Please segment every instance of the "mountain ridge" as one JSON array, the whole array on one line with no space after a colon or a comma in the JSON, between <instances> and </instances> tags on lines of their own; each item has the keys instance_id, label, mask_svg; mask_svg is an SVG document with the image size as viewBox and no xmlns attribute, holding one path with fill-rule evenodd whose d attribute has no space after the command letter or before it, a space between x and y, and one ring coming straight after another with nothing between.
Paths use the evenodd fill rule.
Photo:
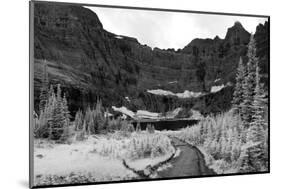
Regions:
<instances>
[{"instance_id":1,"label":"mountain ridge","mask_svg":"<svg viewBox=\"0 0 281 189\"><path fill-rule=\"evenodd\" d=\"M240 56L246 61L246 52L250 34L236 22L233 27L228 29L225 39L214 37L214 39L198 39L196 43L191 41L187 46L180 50L152 48L146 45L140 44L136 38L117 35L104 29L97 15L89 9L83 7L71 5L56 5L35 3L35 39L34 43L35 49L35 75L34 79L35 91L35 104L38 103L43 61L47 61L51 84L61 83L64 91L66 91L71 110L84 109L88 106L94 104L97 98L102 98L106 106L126 104L134 109L145 109L157 111L161 111L179 106L191 106L189 102L182 102L171 97L173 104L166 107L165 102L166 98L149 95L146 91L159 88L175 92L182 92L186 90L201 92L210 91L211 86L235 82L236 67ZM257 26L259 30L256 35L259 40L256 44L264 44L261 40L266 34L266 24ZM262 69L264 73L268 73L268 58L264 50L259 50L263 65ZM126 101L125 96L129 96L133 100L130 104ZM151 98L155 99L159 105L153 105ZM220 82L213 81L220 78Z\"/></svg>"}]
</instances>

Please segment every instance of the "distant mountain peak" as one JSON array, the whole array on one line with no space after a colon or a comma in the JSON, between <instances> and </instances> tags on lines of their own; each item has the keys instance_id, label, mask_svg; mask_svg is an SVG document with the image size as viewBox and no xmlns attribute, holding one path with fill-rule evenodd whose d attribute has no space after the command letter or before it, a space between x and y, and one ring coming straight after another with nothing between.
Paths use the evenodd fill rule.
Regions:
<instances>
[{"instance_id":1,"label":"distant mountain peak","mask_svg":"<svg viewBox=\"0 0 281 189\"><path fill-rule=\"evenodd\" d=\"M242 24L238 21L237 20L234 24L235 27L238 27L243 28Z\"/></svg>"},{"instance_id":2,"label":"distant mountain peak","mask_svg":"<svg viewBox=\"0 0 281 189\"><path fill-rule=\"evenodd\" d=\"M249 39L250 34L242 25L239 21L236 21L232 27L228 28L225 38L225 41L232 43L238 42L237 41L238 38L239 40L239 41L244 43L245 42L247 43Z\"/></svg>"},{"instance_id":3,"label":"distant mountain peak","mask_svg":"<svg viewBox=\"0 0 281 189\"><path fill-rule=\"evenodd\" d=\"M221 40L221 39L217 34L214 38L215 41Z\"/></svg>"}]
</instances>

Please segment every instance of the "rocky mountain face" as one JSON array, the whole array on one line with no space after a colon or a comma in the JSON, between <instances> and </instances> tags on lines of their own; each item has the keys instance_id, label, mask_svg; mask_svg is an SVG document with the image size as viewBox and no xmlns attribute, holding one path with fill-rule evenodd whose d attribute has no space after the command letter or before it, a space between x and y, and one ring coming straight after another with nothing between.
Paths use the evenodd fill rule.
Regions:
<instances>
[{"instance_id":1,"label":"rocky mountain face","mask_svg":"<svg viewBox=\"0 0 281 189\"><path fill-rule=\"evenodd\" d=\"M151 48L145 45L140 44L137 39L126 36L119 36L105 30L97 15L89 9L79 6L42 3L35 3L35 16L34 21L35 37L34 41L35 67L34 83L35 89L35 110L38 103L44 63L48 65L49 80L51 84L60 83L69 101L70 110L74 112L78 109L83 109L95 103L97 98L101 98L106 107L125 105L133 110L142 109L153 111L167 111L176 107L196 108L206 113L217 112L229 108L232 95L232 87L235 80L236 69L240 55L246 63L247 46L250 35L238 21L229 29L224 39L217 37L213 39L194 39L187 46L180 50ZM268 23L258 25L255 35L257 42L257 51L260 59L264 82L267 83L268 71ZM171 91L175 93L181 93L186 90L205 93L202 97L194 99L182 99L172 96L161 96L148 93L152 89L161 89ZM212 86L227 84L229 86L216 93L209 93Z\"/></svg>"}]
</instances>

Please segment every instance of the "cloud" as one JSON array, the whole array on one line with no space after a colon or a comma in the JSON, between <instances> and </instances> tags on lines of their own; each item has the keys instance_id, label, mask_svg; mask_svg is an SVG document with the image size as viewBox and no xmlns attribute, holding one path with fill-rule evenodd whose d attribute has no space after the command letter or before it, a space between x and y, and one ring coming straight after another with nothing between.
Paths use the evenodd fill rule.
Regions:
<instances>
[{"instance_id":1,"label":"cloud","mask_svg":"<svg viewBox=\"0 0 281 189\"><path fill-rule=\"evenodd\" d=\"M137 38L140 43L145 44L153 48L156 47L164 49L171 48L176 48L174 49L182 48L188 44L193 38L213 38L217 35L221 38L225 37L227 29L233 25L235 21L239 21L248 32L254 33L257 25L265 22L268 18L249 17L218 15L202 14L188 13L168 12L158 11L112 8L90 7L86 7L95 12L98 16L103 25L104 29L115 34L128 36Z\"/></svg>"}]
</instances>

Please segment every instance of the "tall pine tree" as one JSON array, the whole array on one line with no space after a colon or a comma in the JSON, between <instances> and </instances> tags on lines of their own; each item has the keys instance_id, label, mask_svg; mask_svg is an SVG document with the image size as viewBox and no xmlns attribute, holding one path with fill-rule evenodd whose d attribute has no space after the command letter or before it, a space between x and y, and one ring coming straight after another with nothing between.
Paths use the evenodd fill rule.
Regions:
<instances>
[{"instance_id":1,"label":"tall pine tree","mask_svg":"<svg viewBox=\"0 0 281 189\"><path fill-rule=\"evenodd\" d=\"M62 109L65 120L64 124L63 133L61 137L60 136L60 141L63 142L70 142L69 140L71 136L72 133L71 132L72 127L71 129L70 125L70 111L69 113L67 102L65 93L64 93L62 101Z\"/></svg>"},{"instance_id":2,"label":"tall pine tree","mask_svg":"<svg viewBox=\"0 0 281 189\"><path fill-rule=\"evenodd\" d=\"M261 88L260 81L259 68L257 65L256 70L256 81L255 94L253 103L252 108L253 106L253 112L252 121L250 124L251 128L255 128L257 131L257 135L253 138L254 142L262 142L265 140L265 136L264 132L263 132L266 127L266 123L264 119L265 98L263 91Z\"/></svg>"},{"instance_id":3,"label":"tall pine tree","mask_svg":"<svg viewBox=\"0 0 281 189\"><path fill-rule=\"evenodd\" d=\"M65 93L64 93L62 101L63 105L63 113L65 117L66 121L66 126L69 126L70 120L70 116L71 118L70 113L68 109L68 106L66 97Z\"/></svg>"},{"instance_id":4,"label":"tall pine tree","mask_svg":"<svg viewBox=\"0 0 281 189\"><path fill-rule=\"evenodd\" d=\"M266 142L265 131L267 125L264 119L264 106L265 102L264 93L262 89L261 88L260 81L259 68L257 65L256 70L256 81L255 94L253 104L253 110L252 121L250 124L249 133L248 131L247 140L249 142L256 143L256 145L252 148L253 154L255 161L255 167L257 170L261 170L262 166L266 165L265 164L266 158L265 151L265 147L264 143Z\"/></svg>"},{"instance_id":5,"label":"tall pine tree","mask_svg":"<svg viewBox=\"0 0 281 189\"><path fill-rule=\"evenodd\" d=\"M256 67L258 64L258 59L256 56L256 44L253 35L251 35L250 41L248 46L248 50L247 57L248 55L247 70L247 76L245 77L245 81L242 86L243 88L243 96L244 100L242 104L242 111L241 109L242 115L242 119L244 127L248 128L253 119L252 116L254 111L252 105L254 100L256 79Z\"/></svg>"},{"instance_id":6,"label":"tall pine tree","mask_svg":"<svg viewBox=\"0 0 281 189\"><path fill-rule=\"evenodd\" d=\"M57 86L57 90L56 101L53 113L53 123L51 127L51 139L55 140L59 140L62 135L64 131L64 127L66 126L66 118L64 114L63 101L61 95L61 89L59 83Z\"/></svg>"},{"instance_id":7,"label":"tall pine tree","mask_svg":"<svg viewBox=\"0 0 281 189\"><path fill-rule=\"evenodd\" d=\"M233 110L235 114L241 114L242 107L241 105L243 101L243 83L245 79L246 73L245 66L243 64L242 58L240 57L238 66L237 70L236 79L235 91L234 89L232 104L233 106Z\"/></svg>"}]
</instances>

